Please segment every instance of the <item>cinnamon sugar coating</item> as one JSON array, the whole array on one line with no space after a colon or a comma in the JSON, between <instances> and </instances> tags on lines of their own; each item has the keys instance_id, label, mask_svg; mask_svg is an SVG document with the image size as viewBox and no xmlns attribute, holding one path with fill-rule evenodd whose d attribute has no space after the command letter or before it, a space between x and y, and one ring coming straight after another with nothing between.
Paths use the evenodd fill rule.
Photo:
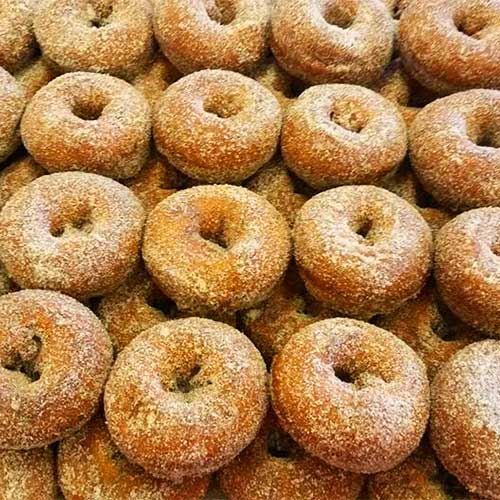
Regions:
<instances>
[{"instance_id":1,"label":"cinnamon sugar coating","mask_svg":"<svg viewBox=\"0 0 500 500\"><path fill-rule=\"evenodd\" d=\"M295 174L316 189L325 189L344 184L354 184L375 183L401 163L405 157L407 144L405 124L395 105L369 89L357 86L336 84L337 85L320 85L309 88L289 107L284 119L281 143L281 150L285 161Z\"/></svg>"},{"instance_id":2,"label":"cinnamon sugar coating","mask_svg":"<svg viewBox=\"0 0 500 500\"><path fill-rule=\"evenodd\" d=\"M119 355L113 368L105 390L105 408L107 423L113 439L121 451L132 461L140 465L153 475L175 480L187 477L205 475L225 465L244 449L255 437L267 410L266 371L264 361L252 343L242 334L228 325L201 318L191 318L170 321L147 330L134 339Z\"/></svg>"},{"instance_id":3,"label":"cinnamon sugar coating","mask_svg":"<svg viewBox=\"0 0 500 500\"><path fill-rule=\"evenodd\" d=\"M20 67L13 75L24 90L27 99L30 100L40 89L46 85L57 76L58 76L55 70L38 54L37 54Z\"/></svg>"},{"instance_id":4,"label":"cinnamon sugar coating","mask_svg":"<svg viewBox=\"0 0 500 500\"><path fill-rule=\"evenodd\" d=\"M173 165L187 175L195 179L211 183L237 183L250 176L271 159L277 147L281 125L281 107L270 91L255 81L238 73L219 70L204 70L183 78L169 87L157 105L154 120L154 137L159 151L166 156Z\"/></svg>"},{"instance_id":5,"label":"cinnamon sugar coating","mask_svg":"<svg viewBox=\"0 0 500 500\"><path fill-rule=\"evenodd\" d=\"M429 414L429 387L424 365L412 349L391 333L364 322L343 318L322 320L305 328L292 336L273 362L271 381L273 407L283 428L307 451L334 466L355 472L373 473L390 469L402 462L417 446L425 430Z\"/></svg>"},{"instance_id":6,"label":"cinnamon sugar coating","mask_svg":"<svg viewBox=\"0 0 500 500\"><path fill-rule=\"evenodd\" d=\"M146 161L149 150L151 119L150 108L145 98L129 84L111 76L92 73L77 72L61 76L52 81L38 92L28 105L21 124L23 141L26 148L39 163L51 172L74 170L91 172L119 179L130 177L137 174Z\"/></svg>"},{"instance_id":7,"label":"cinnamon sugar coating","mask_svg":"<svg viewBox=\"0 0 500 500\"><path fill-rule=\"evenodd\" d=\"M101 295L117 287L132 272L139 256L144 218L144 212L139 202L127 188L108 178L80 172L67 172L43 176L16 192L6 204L0 214L0 257L8 273L21 288L41 288L57 290L79 298L86 298Z\"/></svg>"},{"instance_id":8,"label":"cinnamon sugar coating","mask_svg":"<svg viewBox=\"0 0 500 500\"><path fill-rule=\"evenodd\" d=\"M90 310L73 299L55 292L38 290L27 290L0 296L0 315L3 319L0 334L0 449L24 449L45 446L70 434L86 423L95 411L112 361L111 343L105 330Z\"/></svg>"},{"instance_id":9,"label":"cinnamon sugar coating","mask_svg":"<svg viewBox=\"0 0 500 500\"><path fill-rule=\"evenodd\" d=\"M138 466L128 461L120 452L112 440L103 418L99 415L91 420L87 425L75 434L67 438L59 444L58 464L59 483L66 500L75 500L97 498L101 500L195 500L204 498L209 482L208 477L188 479L178 483L172 483L163 479L158 479L151 476Z\"/></svg>"}]
</instances>

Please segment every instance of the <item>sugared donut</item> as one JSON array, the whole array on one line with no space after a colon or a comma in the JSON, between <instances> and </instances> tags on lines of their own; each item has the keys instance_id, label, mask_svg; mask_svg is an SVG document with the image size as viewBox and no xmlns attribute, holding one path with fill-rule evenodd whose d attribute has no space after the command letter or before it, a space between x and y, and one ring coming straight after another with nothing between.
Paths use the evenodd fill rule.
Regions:
<instances>
[{"instance_id":1,"label":"sugared donut","mask_svg":"<svg viewBox=\"0 0 500 500\"><path fill-rule=\"evenodd\" d=\"M418 2L410 2L404 10L399 25L399 49L406 68L413 77L426 87L440 94L450 93L471 88L500 88L500 53L498 49L500 41L500 2L496 0L423 0Z\"/></svg>"},{"instance_id":2,"label":"sugared donut","mask_svg":"<svg viewBox=\"0 0 500 500\"><path fill-rule=\"evenodd\" d=\"M326 189L337 185L373 183L379 180L401 163L406 153L407 141L405 124L395 105L373 91L359 86L338 84L314 86L304 91L288 109L284 119L281 141L281 150L285 161L295 174L316 189Z\"/></svg>"},{"instance_id":3,"label":"sugared donut","mask_svg":"<svg viewBox=\"0 0 500 500\"><path fill-rule=\"evenodd\" d=\"M305 452L285 433L281 429L274 415L270 411L255 440L234 460L219 472L218 477L225 499L231 500L357 500L364 482L363 476L332 467Z\"/></svg>"},{"instance_id":4,"label":"sugared donut","mask_svg":"<svg viewBox=\"0 0 500 500\"><path fill-rule=\"evenodd\" d=\"M500 174L497 169L500 158L500 91L480 89L455 94L438 100L425 107L418 115L410 130L410 149L411 161L416 174L426 190L440 203L456 210L464 210L483 206L500 205Z\"/></svg>"},{"instance_id":5,"label":"sugared donut","mask_svg":"<svg viewBox=\"0 0 500 500\"><path fill-rule=\"evenodd\" d=\"M110 74L124 78L130 78L137 74L150 60L153 52L154 43L151 6L147 0L48 0L41 3L36 10L34 21L34 29L44 57L58 67L61 72L85 71Z\"/></svg>"},{"instance_id":6,"label":"sugared donut","mask_svg":"<svg viewBox=\"0 0 500 500\"><path fill-rule=\"evenodd\" d=\"M22 64L28 60L35 50L36 46L35 37L33 31L33 9L36 3L32 0L0 0L0 66L11 72L17 70Z\"/></svg>"},{"instance_id":7,"label":"sugared donut","mask_svg":"<svg viewBox=\"0 0 500 500\"><path fill-rule=\"evenodd\" d=\"M5 500L57 500L57 483L52 452L49 448L39 448L30 450L4 450L0 451L0 499Z\"/></svg>"},{"instance_id":8,"label":"sugared donut","mask_svg":"<svg viewBox=\"0 0 500 500\"><path fill-rule=\"evenodd\" d=\"M222 186L198 186L178 192L157 205L148 218L145 230L143 249L143 257L148 270L164 293L175 301L179 309L201 313L220 311L232 311L250 307L267 298L286 269L290 252L290 241L287 223L275 208L263 198L244 188L226 185Z\"/></svg>"},{"instance_id":9,"label":"sugared donut","mask_svg":"<svg viewBox=\"0 0 500 500\"><path fill-rule=\"evenodd\" d=\"M4 160L14 152L21 143L19 127L26 105L26 95L21 85L6 71L0 67L0 162Z\"/></svg>"},{"instance_id":10,"label":"sugared donut","mask_svg":"<svg viewBox=\"0 0 500 500\"><path fill-rule=\"evenodd\" d=\"M301 275L309 292L318 300L327 304L333 309L349 316L364 318L393 311L404 302L417 294L424 284L431 266L432 252L432 238L430 229L417 210L401 198L381 188L373 186L344 186L318 194L308 201L298 213L293 232L295 258Z\"/></svg>"},{"instance_id":11,"label":"sugared donut","mask_svg":"<svg viewBox=\"0 0 500 500\"><path fill-rule=\"evenodd\" d=\"M87 298L103 294L117 287L132 271L138 259L144 219L144 212L139 202L129 189L108 178L81 172L67 172L43 176L18 191L9 200L0 213L0 258L13 280L23 288L41 288L57 290L79 298Z\"/></svg>"},{"instance_id":12,"label":"sugared donut","mask_svg":"<svg viewBox=\"0 0 500 500\"><path fill-rule=\"evenodd\" d=\"M391 332L407 343L423 360L427 368L428 378L432 380L438 369L458 351L473 342L480 340L481 336L473 329L456 318L440 303L434 285L427 285L417 297L408 301L392 314L380 318L377 325Z\"/></svg>"},{"instance_id":13,"label":"sugared donut","mask_svg":"<svg viewBox=\"0 0 500 500\"><path fill-rule=\"evenodd\" d=\"M155 33L161 48L168 58L185 74L205 69L225 69L245 73L251 72L266 57L270 23L271 3L267 0L210 0L206 1L188 0L158 0L155 10Z\"/></svg>"},{"instance_id":14,"label":"sugared donut","mask_svg":"<svg viewBox=\"0 0 500 500\"><path fill-rule=\"evenodd\" d=\"M112 440L103 418L98 415L77 433L61 442L59 446L58 459L58 469L59 483L66 500L76 500L97 498L101 500L147 499L164 500L195 500L204 498L209 482L207 477L187 479L179 483L173 483L166 480L152 477L138 466L128 461L120 452Z\"/></svg>"},{"instance_id":15,"label":"sugared donut","mask_svg":"<svg viewBox=\"0 0 500 500\"><path fill-rule=\"evenodd\" d=\"M113 440L127 457L155 476L178 480L185 477L205 475L225 465L244 449L255 437L267 410L266 368L261 356L247 337L228 325L203 318L190 318L169 321L145 331L133 340L118 356L105 389L105 404L106 418Z\"/></svg>"},{"instance_id":16,"label":"sugared donut","mask_svg":"<svg viewBox=\"0 0 500 500\"><path fill-rule=\"evenodd\" d=\"M271 380L273 406L284 429L307 451L334 466L355 472L373 473L390 469L402 462L417 446L425 430L429 413L429 387L423 363L409 346L389 332L364 322L343 318L319 321L294 334L274 359Z\"/></svg>"},{"instance_id":17,"label":"sugared donut","mask_svg":"<svg viewBox=\"0 0 500 500\"><path fill-rule=\"evenodd\" d=\"M445 302L456 315L465 322L491 336L500 336L500 250L498 237L500 233L500 208L493 207L472 210L459 215L443 227L437 234L435 253L435 275L440 294Z\"/></svg>"},{"instance_id":18,"label":"sugared donut","mask_svg":"<svg viewBox=\"0 0 500 500\"><path fill-rule=\"evenodd\" d=\"M378 0L367 0L340 2L332 0L275 0L272 22L271 48L280 65L289 73L309 83L350 83L362 85L368 85L378 79L390 60L393 48L394 29L393 22L387 8Z\"/></svg>"},{"instance_id":19,"label":"sugared donut","mask_svg":"<svg viewBox=\"0 0 500 500\"><path fill-rule=\"evenodd\" d=\"M26 148L39 163L51 172L73 170L86 171L120 179L136 175L146 161L149 149L151 123L150 108L145 98L129 84L112 76L78 72L60 76L39 91L28 104L21 125L23 141Z\"/></svg>"},{"instance_id":20,"label":"sugared donut","mask_svg":"<svg viewBox=\"0 0 500 500\"><path fill-rule=\"evenodd\" d=\"M74 299L52 291L26 290L5 295L0 297L0 412L0 449L25 449L45 446L73 432L85 424L95 411L112 361L111 343L105 330L93 313Z\"/></svg>"},{"instance_id":21,"label":"sugared donut","mask_svg":"<svg viewBox=\"0 0 500 500\"><path fill-rule=\"evenodd\" d=\"M58 75L39 54L28 61L17 71L13 75L25 92L26 98L29 100L43 87Z\"/></svg>"},{"instance_id":22,"label":"sugared donut","mask_svg":"<svg viewBox=\"0 0 500 500\"><path fill-rule=\"evenodd\" d=\"M453 474L472 492L487 498L495 499L500 498L500 405L498 394L498 388L500 384L500 341L486 340L469 345L457 353L437 374L432 384L431 423L431 439L433 448L446 469Z\"/></svg>"},{"instance_id":23,"label":"sugared donut","mask_svg":"<svg viewBox=\"0 0 500 500\"><path fill-rule=\"evenodd\" d=\"M190 177L202 181L213 183L239 182L250 176L271 159L277 147L281 125L281 110L278 102L271 92L255 81L240 74L219 70L204 70L183 78L169 87L157 105L154 121L154 138L159 151L166 156L174 166Z\"/></svg>"}]
</instances>

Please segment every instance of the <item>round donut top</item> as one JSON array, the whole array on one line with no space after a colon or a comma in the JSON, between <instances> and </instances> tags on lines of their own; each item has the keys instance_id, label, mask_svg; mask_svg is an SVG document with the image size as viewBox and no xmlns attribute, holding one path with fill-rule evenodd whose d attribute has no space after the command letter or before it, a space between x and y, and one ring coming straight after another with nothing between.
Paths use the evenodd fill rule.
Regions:
<instances>
[{"instance_id":1,"label":"round donut top","mask_svg":"<svg viewBox=\"0 0 500 500\"><path fill-rule=\"evenodd\" d=\"M58 460L58 471L61 488L65 496L72 498L80 497L89 498L97 496L101 500L121 500L125 498L139 498L143 500L173 499L178 500L194 500L203 498L209 483L208 478L200 478L188 479L178 483L173 483L148 475L143 469L127 460L122 454L112 440L102 416L98 415L91 420L87 425L75 434L62 441L59 447Z\"/></svg>"},{"instance_id":2,"label":"round donut top","mask_svg":"<svg viewBox=\"0 0 500 500\"><path fill-rule=\"evenodd\" d=\"M500 2L496 0L424 0L420 2L410 2L404 11L399 24L399 39L401 53L406 66L412 75L424 85L439 93L449 93L470 88L498 88L500 84L500 54L498 50L500 42Z\"/></svg>"}]
</instances>

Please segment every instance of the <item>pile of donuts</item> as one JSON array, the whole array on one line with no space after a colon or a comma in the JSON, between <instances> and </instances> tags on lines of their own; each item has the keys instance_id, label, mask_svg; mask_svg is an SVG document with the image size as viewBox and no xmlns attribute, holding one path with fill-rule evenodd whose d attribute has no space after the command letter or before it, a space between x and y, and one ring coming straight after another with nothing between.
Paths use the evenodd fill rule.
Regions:
<instances>
[{"instance_id":1,"label":"pile of donuts","mask_svg":"<svg viewBox=\"0 0 500 500\"><path fill-rule=\"evenodd\" d=\"M0 0L0 500L393 500L500 499L500 0Z\"/></svg>"}]
</instances>

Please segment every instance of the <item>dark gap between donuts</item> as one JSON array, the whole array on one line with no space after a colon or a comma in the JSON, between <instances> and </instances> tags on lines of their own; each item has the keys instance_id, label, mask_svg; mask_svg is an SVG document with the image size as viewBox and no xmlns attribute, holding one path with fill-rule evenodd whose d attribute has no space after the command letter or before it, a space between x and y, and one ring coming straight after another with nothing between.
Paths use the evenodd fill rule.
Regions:
<instances>
[{"instance_id":1,"label":"dark gap between donuts","mask_svg":"<svg viewBox=\"0 0 500 500\"><path fill-rule=\"evenodd\" d=\"M281 459L291 459L296 455L299 449L298 445L293 440L290 436L278 429L272 429L267 436L267 451L270 456Z\"/></svg>"},{"instance_id":2,"label":"dark gap between donuts","mask_svg":"<svg viewBox=\"0 0 500 500\"><path fill-rule=\"evenodd\" d=\"M440 338L445 341L452 341L456 339L456 333L451 326L453 320L450 311L441 303L437 301L436 305L438 316L431 324L431 328L434 334L435 334Z\"/></svg>"},{"instance_id":3,"label":"dark gap between donuts","mask_svg":"<svg viewBox=\"0 0 500 500\"><path fill-rule=\"evenodd\" d=\"M298 298L298 305L297 312L310 317L314 317L318 316L318 306L317 304L308 293L304 291L303 295Z\"/></svg>"},{"instance_id":4,"label":"dark gap between donuts","mask_svg":"<svg viewBox=\"0 0 500 500\"><path fill-rule=\"evenodd\" d=\"M393 19L398 20L400 19L403 12L403 8L401 4L401 0L400 0L396 2L396 3L393 7L392 11L392 15Z\"/></svg>"},{"instance_id":5,"label":"dark gap between donuts","mask_svg":"<svg viewBox=\"0 0 500 500\"><path fill-rule=\"evenodd\" d=\"M5 365L4 368L10 371L16 371L26 375L30 382L35 382L40 379L40 373L36 367L36 360L41 349L42 343L41 338L35 334L31 339L34 348L30 354L29 359L25 359L20 353L16 353L13 360Z\"/></svg>"},{"instance_id":6,"label":"dark gap between donuts","mask_svg":"<svg viewBox=\"0 0 500 500\"><path fill-rule=\"evenodd\" d=\"M177 307L174 301L168 298L156 289L147 299L147 304L151 307L161 312L168 317L173 317L178 313Z\"/></svg>"}]
</instances>

